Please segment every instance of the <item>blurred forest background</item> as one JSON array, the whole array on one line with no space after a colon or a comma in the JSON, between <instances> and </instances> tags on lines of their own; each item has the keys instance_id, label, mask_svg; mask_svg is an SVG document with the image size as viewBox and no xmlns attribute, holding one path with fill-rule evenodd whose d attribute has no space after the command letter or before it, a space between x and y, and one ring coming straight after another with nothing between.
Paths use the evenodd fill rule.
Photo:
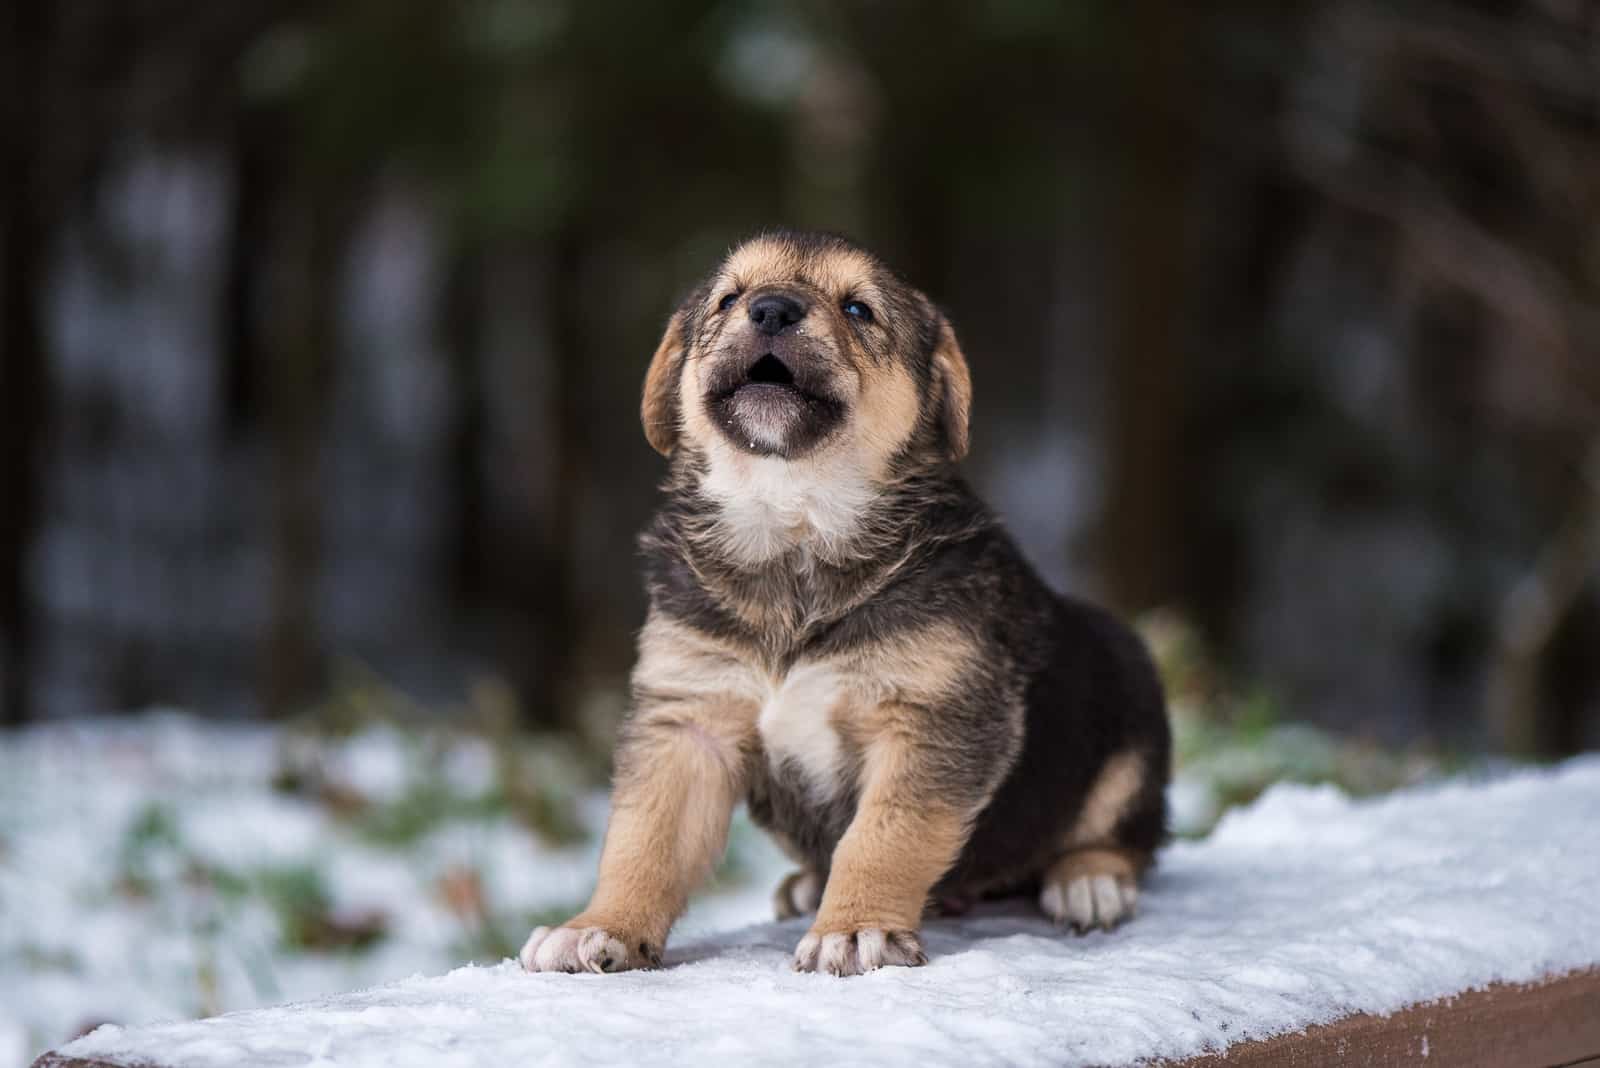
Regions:
<instances>
[{"instance_id":1,"label":"blurred forest background","mask_svg":"<svg viewBox=\"0 0 1600 1068\"><path fill-rule=\"evenodd\" d=\"M663 469L635 423L641 375L668 310L732 241L768 224L842 230L876 249L949 309L972 362L977 394L971 475L1051 581L1153 619L1197 650L1188 684L1256 693L1287 716L1381 742L1553 755L1600 743L1600 5L1580 0L1180 0L573 3L557 0L6 0L0 44L3 366L0 382L0 670L7 723L172 704L216 717L283 716L319 706L353 678L380 679L428 708L489 691L525 725L605 740L619 714L642 603L633 546Z\"/></svg>"}]
</instances>

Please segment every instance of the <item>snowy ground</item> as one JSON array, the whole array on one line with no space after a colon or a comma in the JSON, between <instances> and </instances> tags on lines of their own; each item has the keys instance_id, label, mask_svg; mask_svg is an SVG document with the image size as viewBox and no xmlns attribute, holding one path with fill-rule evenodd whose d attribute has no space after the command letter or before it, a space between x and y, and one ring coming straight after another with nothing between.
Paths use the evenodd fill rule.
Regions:
<instances>
[{"instance_id":1,"label":"snowy ground","mask_svg":"<svg viewBox=\"0 0 1600 1068\"><path fill-rule=\"evenodd\" d=\"M606 803L557 753L535 754L523 772L548 789L543 831L496 796L500 756L479 736L370 729L342 741L314 740L264 726L218 726L178 715L52 724L0 736L0 1005L0 1068L20 1068L45 1049L98 1024L182 1019L359 989L421 973L441 973L471 960L491 964L514 951L533 924L564 918L583 904L591 886ZM734 830L731 857L685 919L686 931L720 930L770 918L770 894L783 862L764 837L742 821ZM284 782L286 769L313 773L310 781Z\"/></svg>"},{"instance_id":2,"label":"snowy ground","mask_svg":"<svg viewBox=\"0 0 1600 1068\"><path fill-rule=\"evenodd\" d=\"M537 919L559 918L587 897L605 806L556 754L517 773L547 786L547 801L498 804L492 785L506 774L490 744L465 734L431 738L378 728L312 750L284 732L166 717L42 727L0 737L0 1068L11 1068L97 1022L142 1025L404 982L328 999L295 1013L244 1012L196 1024L98 1030L71 1052L154 1058L175 1065L227 1065L251 1058L322 1065L496 1063L532 1057L542 1063L702 1062L706 1059L1045 1063L1179 1055L1360 1010L1386 1010L1495 980L1521 980L1599 962L1600 757L1481 784L1418 788L1380 801L1351 801L1334 788L1277 787L1248 809L1234 809L1206 841L1173 844L1148 889L1138 921L1112 935L1063 938L1024 909L930 924L931 966L846 980L790 974L786 963L803 923L728 929L763 920L782 859L746 824L734 830L733 858L675 934L667 969L653 974L533 978L501 960ZM1197 825L1216 800L1201 781L1184 778L1174 792L1182 825ZM563 816L561 796L585 798Z\"/></svg>"},{"instance_id":3,"label":"snowy ground","mask_svg":"<svg viewBox=\"0 0 1600 1068\"><path fill-rule=\"evenodd\" d=\"M0 1068L24 1065L38 1052L100 1023L134 1024L202 1016L359 989L417 974L439 974L470 960L491 965L513 950L531 925L568 916L587 896L606 802L576 774L570 756L546 744L493 744L469 733L375 727L335 740L261 726L228 726L171 715L53 724L0 736L0 990ZM1427 770L1290 727L1221 737L1180 717L1180 748L1187 768L1172 792L1180 831L1202 831L1222 806L1283 775L1343 781L1374 790ZM743 822L736 824L729 861L677 930L676 943L766 919L770 889L786 866L763 837Z\"/></svg>"},{"instance_id":4,"label":"snowy ground","mask_svg":"<svg viewBox=\"0 0 1600 1068\"><path fill-rule=\"evenodd\" d=\"M66 1052L177 1066L259 1063L373 1066L748 1061L763 1063L1059 1064L1177 1057L1362 1011L1381 1012L1495 981L1523 981L1600 963L1600 848L1600 758L1590 756L1549 771L1516 773L1493 782L1423 787L1374 801L1352 801L1332 787L1275 787L1254 805L1231 812L1208 839L1172 845L1142 899L1139 919L1114 934L1065 937L1024 910L993 910L927 928L931 965L847 980L791 973L787 963L803 922L676 937L664 971L610 976L525 975L512 963L476 966L302 1005L144 1028L101 1028ZM87 962L78 977L30 987L20 1006L85 1008L89 990L102 989L128 1020L196 1011L162 1002L160 972L200 968L182 949L170 961L153 947L167 918L145 931L72 900L88 816L112 827L135 803L83 798L120 793L129 776L113 773L75 798L72 781L54 774L53 804L96 808L53 821L78 837L31 833L7 817L3 944L8 954L26 937ZM331 863L335 892L366 903L385 894L419 914L374 951L276 977L279 997L292 998L365 984L412 961L428 972L451 946L451 911L418 885L458 850L477 850L489 897L551 902L586 889L593 845L557 851L494 831L492 822L464 842L445 826L402 864L334 831L322 847L355 850ZM225 858L253 838L291 854L308 830L258 811L260 792L232 804L222 788L182 831L196 848ZM764 912L771 856L747 866L746 888L704 901L700 931ZM269 925L232 919L211 944L214 956L271 955ZM18 895L38 879L17 874L32 864L51 864L69 893ZM258 997L245 966L216 966L220 990ZM14 753L3 771L48 775L41 753ZM161 758L177 760L190 726L175 726ZM143 972L149 1000L136 1001Z\"/></svg>"}]
</instances>

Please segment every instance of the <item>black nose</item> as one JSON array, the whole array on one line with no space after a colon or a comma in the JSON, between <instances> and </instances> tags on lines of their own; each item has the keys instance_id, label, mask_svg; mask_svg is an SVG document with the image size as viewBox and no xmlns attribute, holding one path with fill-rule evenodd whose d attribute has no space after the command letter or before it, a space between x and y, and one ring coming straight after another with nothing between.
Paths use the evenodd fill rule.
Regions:
<instances>
[{"instance_id":1,"label":"black nose","mask_svg":"<svg viewBox=\"0 0 1600 1068\"><path fill-rule=\"evenodd\" d=\"M751 302L748 313L750 318L761 332L770 335L776 335L804 318L807 310L806 306L794 297L784 294L767 294Z\"/></svg>"}]
</instances>

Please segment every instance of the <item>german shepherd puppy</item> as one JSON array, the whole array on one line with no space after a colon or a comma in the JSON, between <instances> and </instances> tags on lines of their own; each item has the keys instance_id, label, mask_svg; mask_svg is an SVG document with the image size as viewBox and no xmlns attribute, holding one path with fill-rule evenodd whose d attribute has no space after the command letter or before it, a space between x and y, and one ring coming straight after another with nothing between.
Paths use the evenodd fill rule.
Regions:
<instances>
[{"instance_id":1,"label":"german shepherd puppy","mask_svg":"<svg viewBox=\"0 0 1600 1068\"><path fill-rule=\"evenodd\" d=\"M613 806L594 894L587 910L560 927L535 929L519 956L528 971L615 971L658 964L671 926L723 850L732 810L741 799L800 866L776 891L779 918L816 913L793 958L796 969L844 975L926 961L918 933L925 907L1030 892L1049 918L1080 931L1113 927L1133 913L1139 880L1164 834L1170 742L1161 687L1140 639L1104 611L1051 593L957 471L968 444L971 381L952 327L930 300L862 249L838 237L778 231L738 246L672 316L645 378L641 416L648 441L670 460L664 504L642 537L650 602L632 678L633 708L618 745Z\"/></svg>"}]
</instances>

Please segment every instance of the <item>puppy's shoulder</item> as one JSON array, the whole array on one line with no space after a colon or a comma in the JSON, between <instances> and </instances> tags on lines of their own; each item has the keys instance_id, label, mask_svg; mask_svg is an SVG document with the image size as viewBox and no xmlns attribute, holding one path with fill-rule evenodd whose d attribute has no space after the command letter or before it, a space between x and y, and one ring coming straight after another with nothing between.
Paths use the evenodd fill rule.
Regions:
<instances>
[{"instance_id":1,"label":"puppy's shoulder","mask_svg":"<svg viewBox=\"0 0 1600 1068\"><path fill-rule=\"evenodd\" d=\"M638 537L646 591L653 614L658 614L717 637L730 637L738 631L737 621L707 589L701 565L697 565L690 551L693 525L696 521L692 503L674 497L660 508Z\"/></svg>"}]
</instances>

